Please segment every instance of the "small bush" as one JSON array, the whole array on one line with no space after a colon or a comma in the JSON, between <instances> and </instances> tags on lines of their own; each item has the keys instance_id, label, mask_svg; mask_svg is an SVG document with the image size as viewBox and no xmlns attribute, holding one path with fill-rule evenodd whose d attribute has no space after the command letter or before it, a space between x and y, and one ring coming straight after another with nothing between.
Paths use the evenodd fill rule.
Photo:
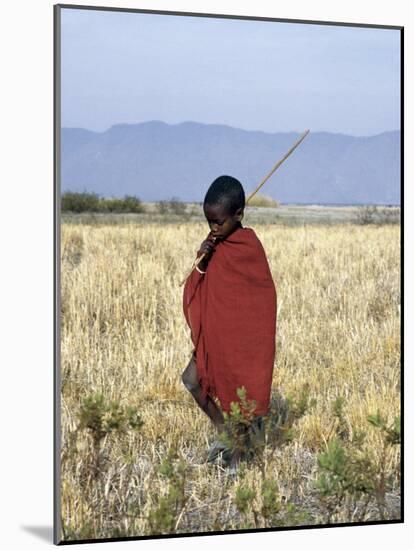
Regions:
<instances>
[{"instance_id":1,"label":"small bush","mask_svg":"<svg viewBox=\"0 0 414 550\"><path fill-rule=\"evenodd\" d=\"M142 427L143 422L136 408L132 406L122 407L118 401L106 401L103 395L99 392L92 395L85 397L82 401L78 415L79 422L77 430L87 430L92 439L93 445L93 460L92 469L93 477L97 478L100 473L100 450L102 441L107 434L112 433L116 433L119 435L124 435L130 430L138 430Z\"/></svg>"},{"instance_id":2,"label":"small bush","mask_svg":"<svg viewBox=\"0 0 414 550\"><path fill-rule=\"evenodd\" d=\"M109 199L102 199L101 205L102 211L120 213L140 213L144 211L144 207L140 199L136 197L132 196L125 196L124 199L115 198Z\"/></svg>"},{"instance_id":3,"label":"small bush","mask_svg":"<svg viewBox=\"0 0 414 550\"><path fill-rule=\"evenodd\" d=\"M100 200L98 195L94 193L89 193L85 192L81 193L73 192L67 192L62 195L61 202L61 211L69 211L79 213L87 211L92 212L98 212L100 209Z\"/></svg>"},{"instance_id":4,"label":"small bush","mask_svg":"<svg viewBox=\"0 0 414 550\"><path fill-rule=\"evenodd\" d=\"M127 195L123 198L100 198L98 194L85 192L81 193L73 192L66 192L62 195L61 204L61 208L62 212L71 212L80 213L84 212L121 213L141 213L146 210L140 199L135 196Z\"/></svg>"},{"instance_id":5,"label":"small bush","mask_svg":"<svg viewBox=\"0 0 414 550\"><path fill-rule=\"evenodd\" d=\"M157 203L157 209L160 214L165 214L170 213L181 216L187 214L187 208L186 204L176 197L173 197L169 200L162 200Z\"/></svg>"},{"instance_id":6,"label":"small bush","mask_svg":"<svg viewBox=\"0 0 414 550\"><path fill-rule=\"evenodd\" d=\"M378 208L375 206L366 206L358 208L358 209L355 215L356 221L361 225L373 224L378 214Z\"/></svg>"},{"instance_id":7,"label":"small bush","mask_svg":"<svg viewBox=\"0 0 414 550\"><path fill-rule=\"evenodd\" d=\"M225 430L219 434L218 439L228 447L232 452L236 450L240 451L246 458L253 455L256 441L252 436L252 425L255 420L255 416L254 412L257 406L256 401L247 399L245 386L243 386L236 390L239 400L230 403L230 409L229 413L223 412L225 426Z\"/></svg>"},{"instance_id":8,"label":"small bush","mask_svg":"<svg viewBox=\"0 0 414 550\"><path fill-rule=\"evenodd\" d=\"M173 213L177 215L182 215L186 213L186 204L178 199L177 197L173 197L169 202L169 207L172 213Z\"/></svg>"},{"instance_id":9,"label":"small bush","mask_svg":"<svg viewBox=\"0 0 414 550\"><path fill-rule=\"evenodd\" d=\"M168 206L168 202L164 200L160 200L162 201L157 202L156 206L159 213L162 214L167 214L169 210Z\"/></svg>"},{"instance_id":10,"label":"small bush","mask_svg":"<svg viewBox=\"0 0 414 550\"><path fill-rule=\"evenodd\" d=\"M159 472L168 482L168 488L166 494L162 495L157 495L155 502L147 517L150 533L155 534L169 533L174 532L177 526L188 499L186 492L187 464L182 460L173 460L177 458L175 452L171 452L163 460L159 467Z\"/></svg>"},{"instance_id":11,"label":"small bush","mask_svg":"<svg viewBox=\"0 0 414 550\"><path fill-rule=\"evenodd\" d=\"M397 207L386 207L380 208L376 206L368 205L370 206L362 206L357 209L354 219L357 224L362 225L376 224L379 225L392 224L396 224L400 223L400 209Z\"/></svg>"},{"instance_id":12,"label":"small bush","mask_svg":"<svg viewBox=\"0 0 414 550\"><path fill-rule=\"evenodd\" d=\"M265 195L257 194L252 197L252 199L248 202L249 206L262 207L268 207L275 208L279 207L279 202L271 197Z\"/></svg>"},{"instance_id":13,"label":"small bush","mask_svg":"<svg viewBox=\"0 0 414 550\"><path fill-rule=\"evenodd\" d=\"M386 494L392 487L392 478L387 475L388 458L392 447L400 444L400 417L395 417L392 422L387 422L378 411L377 413L367 417L367 421L380 432L382 439L382 450L379 460L375 459L371 451L362 447L366 434L360 430L352 440L350 445L346 445L339 437L334 437L327 445L326 451L318 455L319 474L315 482L315 486L324 509L327 524L335 521L341 508L345 506L348 512L348 520L353 521L365 521L369 504L376 502L381 520L387 519ZM334 414L338 417L342 417L342 411L343 403L338 401L334 406Z\"/></svg>"},{"instance_id":14,"label":"small bush","mask_svg":"<svg viewBox=\"0 0 414 550\"><path fill-rule=\"evenodd\" d=\"M244 520L243 528L266 528L280 526L305 525L312 523L312 518L306 510L298 508L294 503L288 501L282 496L277 480L263 475L260 484L248 482L242 480L237 484L234 497L234 503L237 510Z\"/></svg>"},{"instance_id":15,"label":"small bush","mask_svg":"<svg viewBox=\"0 0 414 550\"><path fill-rule=\"evenodd\" d=\"M389 208L385 208L381 211L380 222L386 224L399 224L401 220L400 219L400 209L397 207L387 207Z\"/></svg>"}]
</instances>

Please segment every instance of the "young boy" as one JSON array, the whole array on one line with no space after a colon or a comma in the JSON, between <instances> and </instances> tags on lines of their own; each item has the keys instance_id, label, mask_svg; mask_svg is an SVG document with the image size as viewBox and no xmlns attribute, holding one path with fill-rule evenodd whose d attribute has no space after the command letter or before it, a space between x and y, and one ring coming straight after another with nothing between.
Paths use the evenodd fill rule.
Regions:
<instances>
[{"instance_id":1,"label":"young boy","mask_svg":"<svg viewBox=\"0 0 414 550\"><path fill-rule=\"evenodd\" d=\"M201 245L196 257L205 254L204 258L192 272L186 281L183 294L183 309L187 323L191 330L191 337L194 347L192 358L182 375L183 382L201 408L209 417L219 432L224 431L224 420L222 411L230 412L230 403L239 401L236 389L245 386L247 399L256 401L255 418L260 424L261 416L268 414L275 352L276 314L276 290L263 247L253 230L242 226L245 203L245 194L241 183L233 177L221 176L212 183L205 196L203 208L211 232ZM242 456L241 451L234 450L228 461L233 472ZM210 461L226 448L216 441L210 451Z\"/></svg>"}]
</instances>

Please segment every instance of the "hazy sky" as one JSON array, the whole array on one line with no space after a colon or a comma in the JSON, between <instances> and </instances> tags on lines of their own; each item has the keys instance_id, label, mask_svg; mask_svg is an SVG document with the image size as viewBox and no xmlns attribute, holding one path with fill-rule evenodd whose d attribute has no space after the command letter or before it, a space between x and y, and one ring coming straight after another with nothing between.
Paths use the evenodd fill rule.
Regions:
<instances>
[{"instance_id":1,"label":"hazy sky","mask_svg":"<svg viewBox=\"0 0 414 550\"><path fill-rule=\"evenodd\" d=\"M62 9L62 126L104 131L114 124L160 120L172 124L187 121L224 124L240 128L274 132L303 130L340 132L355 135L370 135L400 128L400 34L398 30L190 17L74 9Z\"/></svg>"}]
</instances>

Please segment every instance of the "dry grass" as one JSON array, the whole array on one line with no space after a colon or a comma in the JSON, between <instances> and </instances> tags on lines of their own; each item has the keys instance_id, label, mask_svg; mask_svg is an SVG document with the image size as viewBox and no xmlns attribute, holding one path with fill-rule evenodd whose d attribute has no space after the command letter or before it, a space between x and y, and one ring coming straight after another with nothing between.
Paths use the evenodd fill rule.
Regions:
<instances>
[{"instance_id":1,"label":"dry grass","mask_svg":"<svg viewBox=\"0 0 414 550\"><path fill-rule=\"evenodd\" d=\"M206 224L89 226L63 224L61 293L62 313L61 361L62 389L62 506L63 538L73 539L147 535L151 532L148 517L169 485L158 469L164 457L175 450L188 466L186 477L186 505L174 521L174 533L237 529L248 525L235 506L235 492L240 481L231 480L221 466L202 463L208 442L215 436L210 422L197 407L181 383L181 373L189 361L192 346L182 310L182 287L178 286L207 230ZM367 432L366 444L375 460L382 460L379 432L368 427L366 416L379 410L389 420L400 414L400 242L399 226L377 226L291 227L260 225L254 227L266 250L278 293L277 361L274 376L274 410L282 407L286 395L298 395L306 385L316 404L294 424L294 438L282 444L270 436L264 453L266 474L278 482L281 497L309 513L304 523L323 523L324 518L315 495L316 458L333 436L332 402L339 396L345 397L344 415L349 434L361 428ZM100 479L93 483L87 473L92 446L87 433L76 433L77 416L82 399L96 391L125 405L137 406L145 425L121 438L111 433L103 441ZM394 481L394 490L388 495L397 505L387 512L390 519L398 517L398 454L397 448L387 458L386 472ZM261 468L256 463L248 464L244 480L257 484ZM346 508L336 516L336 522L347 521ZM366 519L379 519L375 507Z\"/></svg>"}]
</instances>

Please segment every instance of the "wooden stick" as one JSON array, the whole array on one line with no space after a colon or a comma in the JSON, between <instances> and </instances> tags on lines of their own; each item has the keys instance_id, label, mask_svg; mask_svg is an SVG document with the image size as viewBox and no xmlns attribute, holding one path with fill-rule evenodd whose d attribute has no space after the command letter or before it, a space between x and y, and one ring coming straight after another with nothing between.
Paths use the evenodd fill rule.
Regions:
<instances>
[{"instance_id":1,"label":"wooden stick","mask_svg":"<svg viewBox=\"0 0 414 550\"><path fill-rule=\"evenodd\" d=\"M264 184L271 176L289 156L300 144L305 138L309 134L310 130L308 128L302 135L288 151L275 165L272 169L259 184L254 191L250 194L246 200L246 207L252 198L260 189ZM200 257L196 258L191 268L188 272L184 279L181 281L180 286L184 284L188 277L192 272L199 264L202 260L206 254L202 254Z\"/></svg>"},{"instance_id":2,"label":"wooden stick","mask_svg":"<svg viewBox=\"0 0 414 550\"><path fill-rule=\"evenodd\" d=\"M280 166L289 156L300 144L305 138L309 134L310 130L308 128L303 134L300 138L289 150L284 156L281 160L279 160L268 174L260 183L257 187L249 196L246 201L247 205L252 198L259 190L270 177Z\"/></svg>"}]
</instances>

